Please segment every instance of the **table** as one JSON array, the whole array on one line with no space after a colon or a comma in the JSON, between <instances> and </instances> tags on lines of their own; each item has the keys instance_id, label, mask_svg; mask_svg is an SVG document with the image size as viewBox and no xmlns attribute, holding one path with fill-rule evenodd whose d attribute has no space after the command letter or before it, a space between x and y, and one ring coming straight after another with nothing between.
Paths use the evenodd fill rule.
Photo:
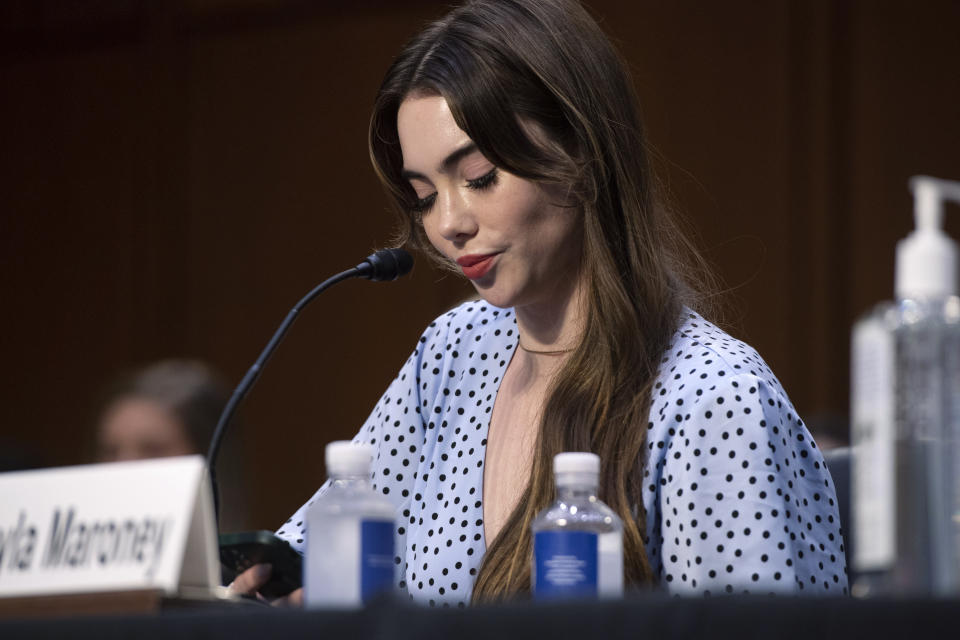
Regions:
<instances>
[{"instance_id":1,"label":"table","mask_svg":"<svg viewBox=\"0 0 960 640\"><path fill-rule=\"evenodd\" d=\"M612 602L574 603L517 603L454 609L431 609L396 600L384 600L358 611L286 610L250 606L233 610L218 606L186 610L168 609L153 615L95 616L0 622L0 638L146 638L322 638L422 640L431 638L461 640L506 640L510 638L591 639L615 640L621 638L663 639L672 638L800 639L893 638L953 637L960 622L960 600L858 600L851 598L744 597L740 596L685 599L647 595Z\"/></svg>"}]
</instances>

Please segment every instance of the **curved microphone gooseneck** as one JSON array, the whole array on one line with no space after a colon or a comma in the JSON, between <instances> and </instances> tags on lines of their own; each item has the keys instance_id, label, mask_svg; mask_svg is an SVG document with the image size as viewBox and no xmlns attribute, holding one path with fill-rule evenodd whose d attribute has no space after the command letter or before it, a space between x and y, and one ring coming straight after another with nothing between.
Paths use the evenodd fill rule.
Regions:
<instances>
[{"instance_id":1,"label":"curved microphone gooseneck","mask_svg":"<svg viewBox=\"0 0 960 640\"><path fill-rule=\"evenodd\" d=\"M213 494L215 521L219 529L219 493L216 472L216 464L221 442L227 427L237 408L258 378L263 368L284 337L301 310L327 288L344 280L356 277L361 277L374 281L383 281L394 280L410 271L413 263L412 256L405 250L397 248L376 251L355 267L334 275L313 289L294 306L274 334L260 355L237 386L221 414L211 440L207 456L207 462Z\"/></svg>"}]
</instances>

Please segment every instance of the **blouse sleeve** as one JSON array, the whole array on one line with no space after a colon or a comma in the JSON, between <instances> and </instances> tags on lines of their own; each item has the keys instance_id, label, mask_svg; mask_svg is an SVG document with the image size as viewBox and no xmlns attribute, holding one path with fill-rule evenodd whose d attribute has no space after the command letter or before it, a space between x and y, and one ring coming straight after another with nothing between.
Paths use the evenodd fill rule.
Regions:
<instances>
[{"instance_id":1,"label":"blouse sleeve","mask_svg":"<svg viewBox=\"0 0 960 640\"><path fill-rule=\"evenodd\" d=\"M673 593L797 592L839 595L846 592L847 582L838 511L833 483L819 450L790 403L773 384L749 373L725 377L688 402L689 411L665 441L657 497L661 583Z\"/></svg>"},{"instance_id":2,"label":"blouse sleeve","mask_svg":"<svg viewBox=\"0 0 960 640\"><path fill-rule=\"evenodd\" d=\"M434 391L435 383L428 374L421 377L424 364L442 341L442 329L435 321L421 336L416 349L408 358L398 374L381 397L352 442L372 444L376 450L372 468L372 486L394 503L397 509L398 531L395 539L398 551L403 549L405 541L404 510L409 506L410 493L423 443L425 430L421 412L424 401ZM281 526L276 535L290 543L292 547L301 553L305 550L307 511L316 499L326 492L329 480ZM402 554L398 553L395 559L400 565Z\"/></svg>"}]
</instances>

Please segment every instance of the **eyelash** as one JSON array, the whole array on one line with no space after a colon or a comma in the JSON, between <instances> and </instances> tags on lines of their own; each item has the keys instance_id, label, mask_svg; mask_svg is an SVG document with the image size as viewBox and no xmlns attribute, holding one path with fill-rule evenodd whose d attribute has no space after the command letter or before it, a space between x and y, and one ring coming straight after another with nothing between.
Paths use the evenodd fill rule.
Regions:
<instances>
[{"instance_id":1,"label":"eyelash","mask_svg":"<svg viewBox=\"0 0 960 640\"><path fill-rule=\"evenodd\" d=\"M475 179L465 181L467 188L479 191L491 188L496 185L498 178L498 169L494 167L491 171ZM436 192L424 198L416 199L411 207L412 212L418 216L421 216L429 211L432 207L436 197Z\"/></svg>"}]
</instances>

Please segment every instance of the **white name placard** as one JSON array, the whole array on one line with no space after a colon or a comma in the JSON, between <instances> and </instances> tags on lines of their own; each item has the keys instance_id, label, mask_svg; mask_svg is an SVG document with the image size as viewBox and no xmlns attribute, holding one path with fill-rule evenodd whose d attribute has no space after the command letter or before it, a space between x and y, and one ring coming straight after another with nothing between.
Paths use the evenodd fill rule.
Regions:
<instances>
[{"instance_id":1,"label":"white name placard","mask_svg":"<svg viewBox=\"0 0 960 640\"><path fill-rule=\"evenodd\" d=\"M80 466L0 474L0 597L153 589L173 595L182 587L211 588L219 584L218 552L208 475L201 455L153 460Z\"/></svg>"}]
</instances>

